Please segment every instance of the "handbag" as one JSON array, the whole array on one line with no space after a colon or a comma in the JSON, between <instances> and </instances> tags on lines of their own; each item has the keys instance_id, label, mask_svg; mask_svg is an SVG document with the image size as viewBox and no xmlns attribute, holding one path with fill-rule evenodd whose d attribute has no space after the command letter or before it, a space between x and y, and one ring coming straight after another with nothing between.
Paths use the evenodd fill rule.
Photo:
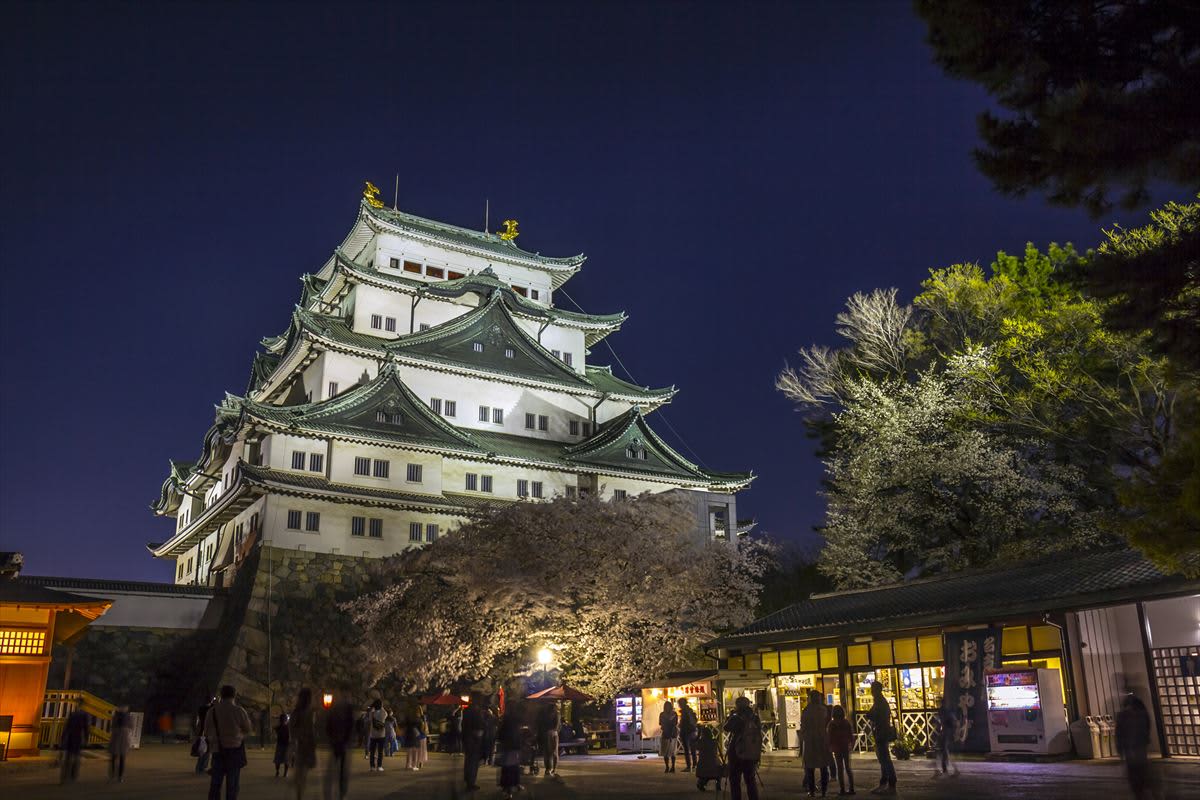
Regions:
<instances>
[{"instance_id":1,"label":"handbag","mask_svg":"<svg viewBox=\"0 0 1200 800\"><path fill-rule=\"evenodd\" d=\"M204 755L208 752L208 743L206 738L202 734L193 741L191 748L191 755L198 758Z\"/></svg>"}]
</instances>

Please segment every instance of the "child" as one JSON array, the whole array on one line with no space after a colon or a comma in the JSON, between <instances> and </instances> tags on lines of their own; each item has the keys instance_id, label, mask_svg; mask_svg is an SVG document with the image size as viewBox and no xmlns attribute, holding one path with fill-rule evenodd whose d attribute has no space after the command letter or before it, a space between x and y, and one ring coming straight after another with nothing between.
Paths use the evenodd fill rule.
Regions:
<instances>
[{"instance_id":1,"label":"child","mask_svg":"<svg viewBox=\"0 0 1200 800\"><path fill-rule=\"evenodd\" d=\"M853 775L850 768L849 756L853 735L850 723L846 718L845 709L840 705L835 705L832 710L832 716L827 725L827 736L830 748L834 757L839 785L839 796L855 795ZM849 791L845 791L847 779L849 783Z\"/></svg>"},{"instance_id":2,"label":"child","mask_svg":"<svg viewBox=\"0 0 1200 800\"><path fill-rule=\"evenodd\" d=\"M280 713L278 720L278 724L274 729L276 737L276 743L274 756L275 778L280 777L280 767L283 767L283 777L287 777L289 765L288 760L290 737L289 717L287 713Z\"/></svg>"},{"instance_id":3,"label":"child","mask_svg":"<svg viewBox=\"0 0 1200 800\"><path fill-rule=\"evenodd\" d=\"M709 780L716 780L716 790L721 791L721 780L725 773L725 768L719 758L718 744L711 728L706 725L700 727L696 753L696 761L695 772L698 790L706 790Z\"/></svg>"}]
</instances>

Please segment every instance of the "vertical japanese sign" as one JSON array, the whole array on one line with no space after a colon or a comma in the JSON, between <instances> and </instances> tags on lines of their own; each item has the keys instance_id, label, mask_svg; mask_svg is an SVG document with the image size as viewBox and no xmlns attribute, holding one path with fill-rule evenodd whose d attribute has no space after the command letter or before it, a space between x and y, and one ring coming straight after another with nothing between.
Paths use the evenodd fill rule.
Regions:
<instances>
[{"instance_id":1,"label":"vertical japanese sign","mask_svg":"<svg viewBox=\"0 0 1200 800\"><path fill-rule=\"evenodd\" d=\"M956 728L952 742L952 749L967 752L986 752L990 748L987 724L987 702L984 670L998 667L1002 632L998 627L945 634L944 650L946 662L945 693L956 713Z\"/></svg>"}]
</instances>

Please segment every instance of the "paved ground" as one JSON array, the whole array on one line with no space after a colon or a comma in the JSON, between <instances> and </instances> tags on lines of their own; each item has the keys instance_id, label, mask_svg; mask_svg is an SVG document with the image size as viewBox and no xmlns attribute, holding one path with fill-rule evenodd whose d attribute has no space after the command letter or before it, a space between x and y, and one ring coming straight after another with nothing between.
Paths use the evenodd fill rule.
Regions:
<instances>
[{"instance_id":1,"label":"paved ground","mask_svg":"<svg viewBox=\"0 0 1200 800\"><path fill-rule=\"evenodd\" d=\"M930 761L899 762L900 796L910 799L1047 798L1051 800L1121 800L1129 796L1120 765L1095 762L1066 762L1053 764L964 762L960 778L934 780ZM47 766L0 770L0 795L36 800L66 798L122 798L126 800L182 800L206 797L207 779L194 776L186 745L148 745L130 755L125 783L112 785L106 782L106 762L100 758L86 758L79 784L59 787L56 773ZM663 775L661 762L629 756L573 757L563 759L560 778L527 777L527 800L574 800L578 798L715 798L715 792L700 793L686 774ZM388 758L384 773L368 773L365 760L356 759L350 794L351 800L447 800L468 797L457 778L461 769L461 758L436 754L419 774L401 769L402 759ZM272 778L271 751L250 750L248 767L243 772L241 797L247 800L286 800L295 796L289 783ZM802 774L794 758L769 757L761 766L762 798L802 798ZM1165 800L1200 799L1200 765L1195 760L1156 763L1155 772L1163 783ZM878 773L873 759L855 757L852 769L861 779L859 796L865 796ZM495 769L483 767L477 800L493 800L501 795L495 786ZM306 798L321 798L319 773L313 773Z\"/></svg>"}]
</instances>

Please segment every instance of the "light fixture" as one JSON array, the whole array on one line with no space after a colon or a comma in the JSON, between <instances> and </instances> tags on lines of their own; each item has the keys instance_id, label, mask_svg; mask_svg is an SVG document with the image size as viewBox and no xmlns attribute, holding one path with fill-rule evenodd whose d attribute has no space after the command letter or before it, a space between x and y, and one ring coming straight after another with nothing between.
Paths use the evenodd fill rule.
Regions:
<instances>
[{"instance_id":1,"label":"light fixture","mask_svg":"<svg viewBox=\"0 0 1200 800\"><path fill-rule=\"evenodd\" d=\"M333 697L332 693L326 692L322 694L322 701L324 708L329 709L331 706L333 701Z\"/></svg>"},{"instance_id":2,"label":"light fixture","mask_svg":"<svg viewBox=\"0 0 1200 800\"><path fill-rule=\"evenodd\" d=\"M469 695L461 695L460 698L463 704L469 704L470 700L470 699Z\"/></svg>"},{"instance_id":3,"label":"light fixture","mask_svg":"<svg viewBox=\"0 0 1200 800\"><path fill-rule=\"evenodd\" d=\"M543 648L538 651L537 657L538 662L544 666L549 664L553 658L553 654L549 648Z\"/></svg>"}]
</instances>

